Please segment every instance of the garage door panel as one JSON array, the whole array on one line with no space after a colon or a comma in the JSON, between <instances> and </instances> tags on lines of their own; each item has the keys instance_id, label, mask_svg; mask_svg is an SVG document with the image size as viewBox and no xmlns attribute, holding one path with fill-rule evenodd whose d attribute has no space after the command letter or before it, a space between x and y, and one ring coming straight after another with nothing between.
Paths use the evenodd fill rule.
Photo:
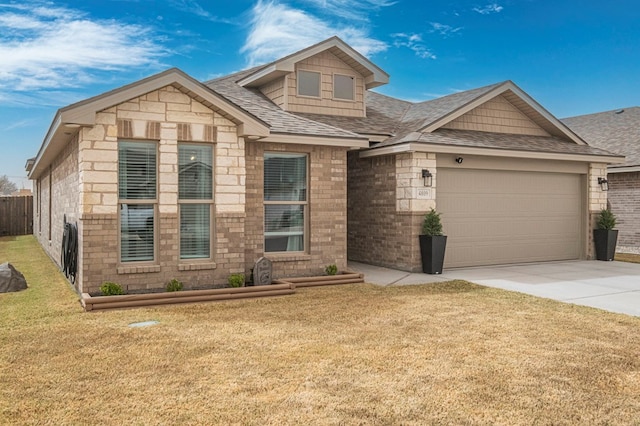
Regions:
<instances>
[{"instance_id":1,"label":"garage door panel","mask_svg":"<svg viewBox=\"0 0 640 426\"><path fill-rule=\"evenodd\" d=\"M582 242L581 236L582 222L581 180L579 175L572 174L455 169L440 169L438 173L437 203L448 238L445 267L472 266L554 260L575 259L580 257Z\"/></svg>"}]
</instances>

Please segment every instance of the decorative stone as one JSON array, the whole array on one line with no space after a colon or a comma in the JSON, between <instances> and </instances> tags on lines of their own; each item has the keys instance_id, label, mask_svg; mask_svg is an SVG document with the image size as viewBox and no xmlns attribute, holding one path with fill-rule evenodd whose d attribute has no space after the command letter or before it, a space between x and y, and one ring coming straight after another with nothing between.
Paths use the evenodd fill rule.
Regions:
<instances>
[{"instance_id":1,"label":"decorative stone","mask_svg":"<svg viewBox=\"0 0 640 426\"><path fill-rule=\"evenodd\" d=\"M272 262L268 259L264 257L260 257L256 262L254 266L253 272L254 280L254 285L258 286L263 285L268 285L272 284Z\"/></svg>"},{"instance_id":2,"label":"decorative stone","mask_svg":"<svg viewBox=\"0 0 640 426\"><path fill-rule=\"evenodd\" d=\"M0 264L0 293L15 292L26 289L27 285L25 278L22 273L15 269L10 263L6 262L7 263Z\"/></svg>"}]
</instances>

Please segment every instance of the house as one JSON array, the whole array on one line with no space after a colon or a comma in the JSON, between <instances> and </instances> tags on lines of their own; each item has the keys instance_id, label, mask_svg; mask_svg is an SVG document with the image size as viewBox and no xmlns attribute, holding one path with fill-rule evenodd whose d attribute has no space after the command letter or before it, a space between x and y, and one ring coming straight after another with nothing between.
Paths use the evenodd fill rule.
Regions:
<instances>
[{"instance_id":1,"label":"house","mask_svg":"<svg viewBox=\"0 0 640 426\"><path fill-rule=\"evenodd\" d=\"M640 106L567 118L562 121L592 146L608 150L625 156L625 161L621 163L610 164L607 169L608 193L608 199L611 210L617 215L619 233L617 250L624 252L640 252Z\"/></svg>"},{"instance_id":2,"label":"house","mask_svg":"<svg viewBox=\"0 0 640 426\"><path fill-rule=\"evenodd\" d=\"M390 76L336 36L274 62L203 83L175 68L58 110L36 158L28 163L29 176L35 183L35 235L54 261L60 258L65 223L78 223L78 253L76 287L80 292L95 293L103 281L116 281L132 292L158 289L174 277L192 288L224 283L231 272L249 274L255 260L264 255L273 261L273 276L318 275L329 263L346 268L347 258L407 270L419 270L418 235L423 214L434 206L442 212L449 243L445 267L582 258L592 257L589 230L595 214L606 205L606 197L596 180L606 175L607 164L621 162L622 157L591 147L510 81L415 104L381 95L371 89L388 83Z\"/></svg>"}]
</instances>

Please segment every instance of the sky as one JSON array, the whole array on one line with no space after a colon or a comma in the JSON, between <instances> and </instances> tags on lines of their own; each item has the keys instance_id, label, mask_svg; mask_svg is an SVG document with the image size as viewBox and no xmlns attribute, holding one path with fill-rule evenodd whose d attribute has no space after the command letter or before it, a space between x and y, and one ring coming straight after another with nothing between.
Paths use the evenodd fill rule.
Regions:
<instances>
[{"instance_id":1,"label":"sky","mask_svg":"<svg viewBox=\"0 0 640 426\"><path fill-rule=\"evenodd\" d=\"M386 95L418 102L510 79L552 114L561 118L640 105L640 4L635 0L309 0L84 0L78 1L0 0L0 175L7 175L21 188L32 188L24 169L27 158L35 157L58 109L176 66L196 79L204 81L276 59L337 35L389 74L390 84L374 89Z\"/></svg>"}]
</instances>

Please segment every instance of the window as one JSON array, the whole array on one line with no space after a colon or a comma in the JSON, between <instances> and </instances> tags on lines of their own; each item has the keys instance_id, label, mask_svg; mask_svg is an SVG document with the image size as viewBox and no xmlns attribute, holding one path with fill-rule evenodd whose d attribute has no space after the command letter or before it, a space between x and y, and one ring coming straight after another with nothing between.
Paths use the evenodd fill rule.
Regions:
<instances>
[{"instance_id":1,"label":"window","mask_svg":"<svg viewBox=\"0 0 640 426\"><path fill-rule=\"evenodd\" d=\"M180 240L180 259L207 259L211 257L211 212L213 204L213 150L212 145L180 143L178 147L179 179Z\"/></svg>"},{"instance_id":2,"label":"window","mask_svg":"<svg viewBox=\"0 0 640 426\"><path fill-rule=\"evenodd\" d=\"M334 74L333 79L334 80L333 89L334 89L333 94L334 99L349 100L354 100L355 98L354 91L355 93L355 81L354 77L346 75Z\"/></svg>"},{"instance_id":3,"label":"window","mask_svg":"<svg viewBox=\"0 0 640 426\"><path fill-rule=\"evenodd\" d=\"M305 96L316 97L320 97L320 90L321 74L318 72L307 71L299 70L297 74L298 84L298 95Z\"/></svg>"},{"instance_id":4,"label":"window","mask_svg":"<svg viewBox=\"0 0 640 426\"><path fill-rule=\"evenodd\" d=\"M120 141L119 146L118 187L120 215L120 262L151 261L155 259L155 222L157 199L157 189L156 144L152 142L138 142Z\"/></svg>"},{"instance_id":5,"label":"window","mask_svg":"<svg viewBox=\"0 0 640 426\"><path fill-rule=\"evenodd\" d=\"M300 252L305 251L305 237L308 212L307 177L307 154L266 153L264 161L264 198L265 220L265 252Z\"/></svg>"}]
</instances>

